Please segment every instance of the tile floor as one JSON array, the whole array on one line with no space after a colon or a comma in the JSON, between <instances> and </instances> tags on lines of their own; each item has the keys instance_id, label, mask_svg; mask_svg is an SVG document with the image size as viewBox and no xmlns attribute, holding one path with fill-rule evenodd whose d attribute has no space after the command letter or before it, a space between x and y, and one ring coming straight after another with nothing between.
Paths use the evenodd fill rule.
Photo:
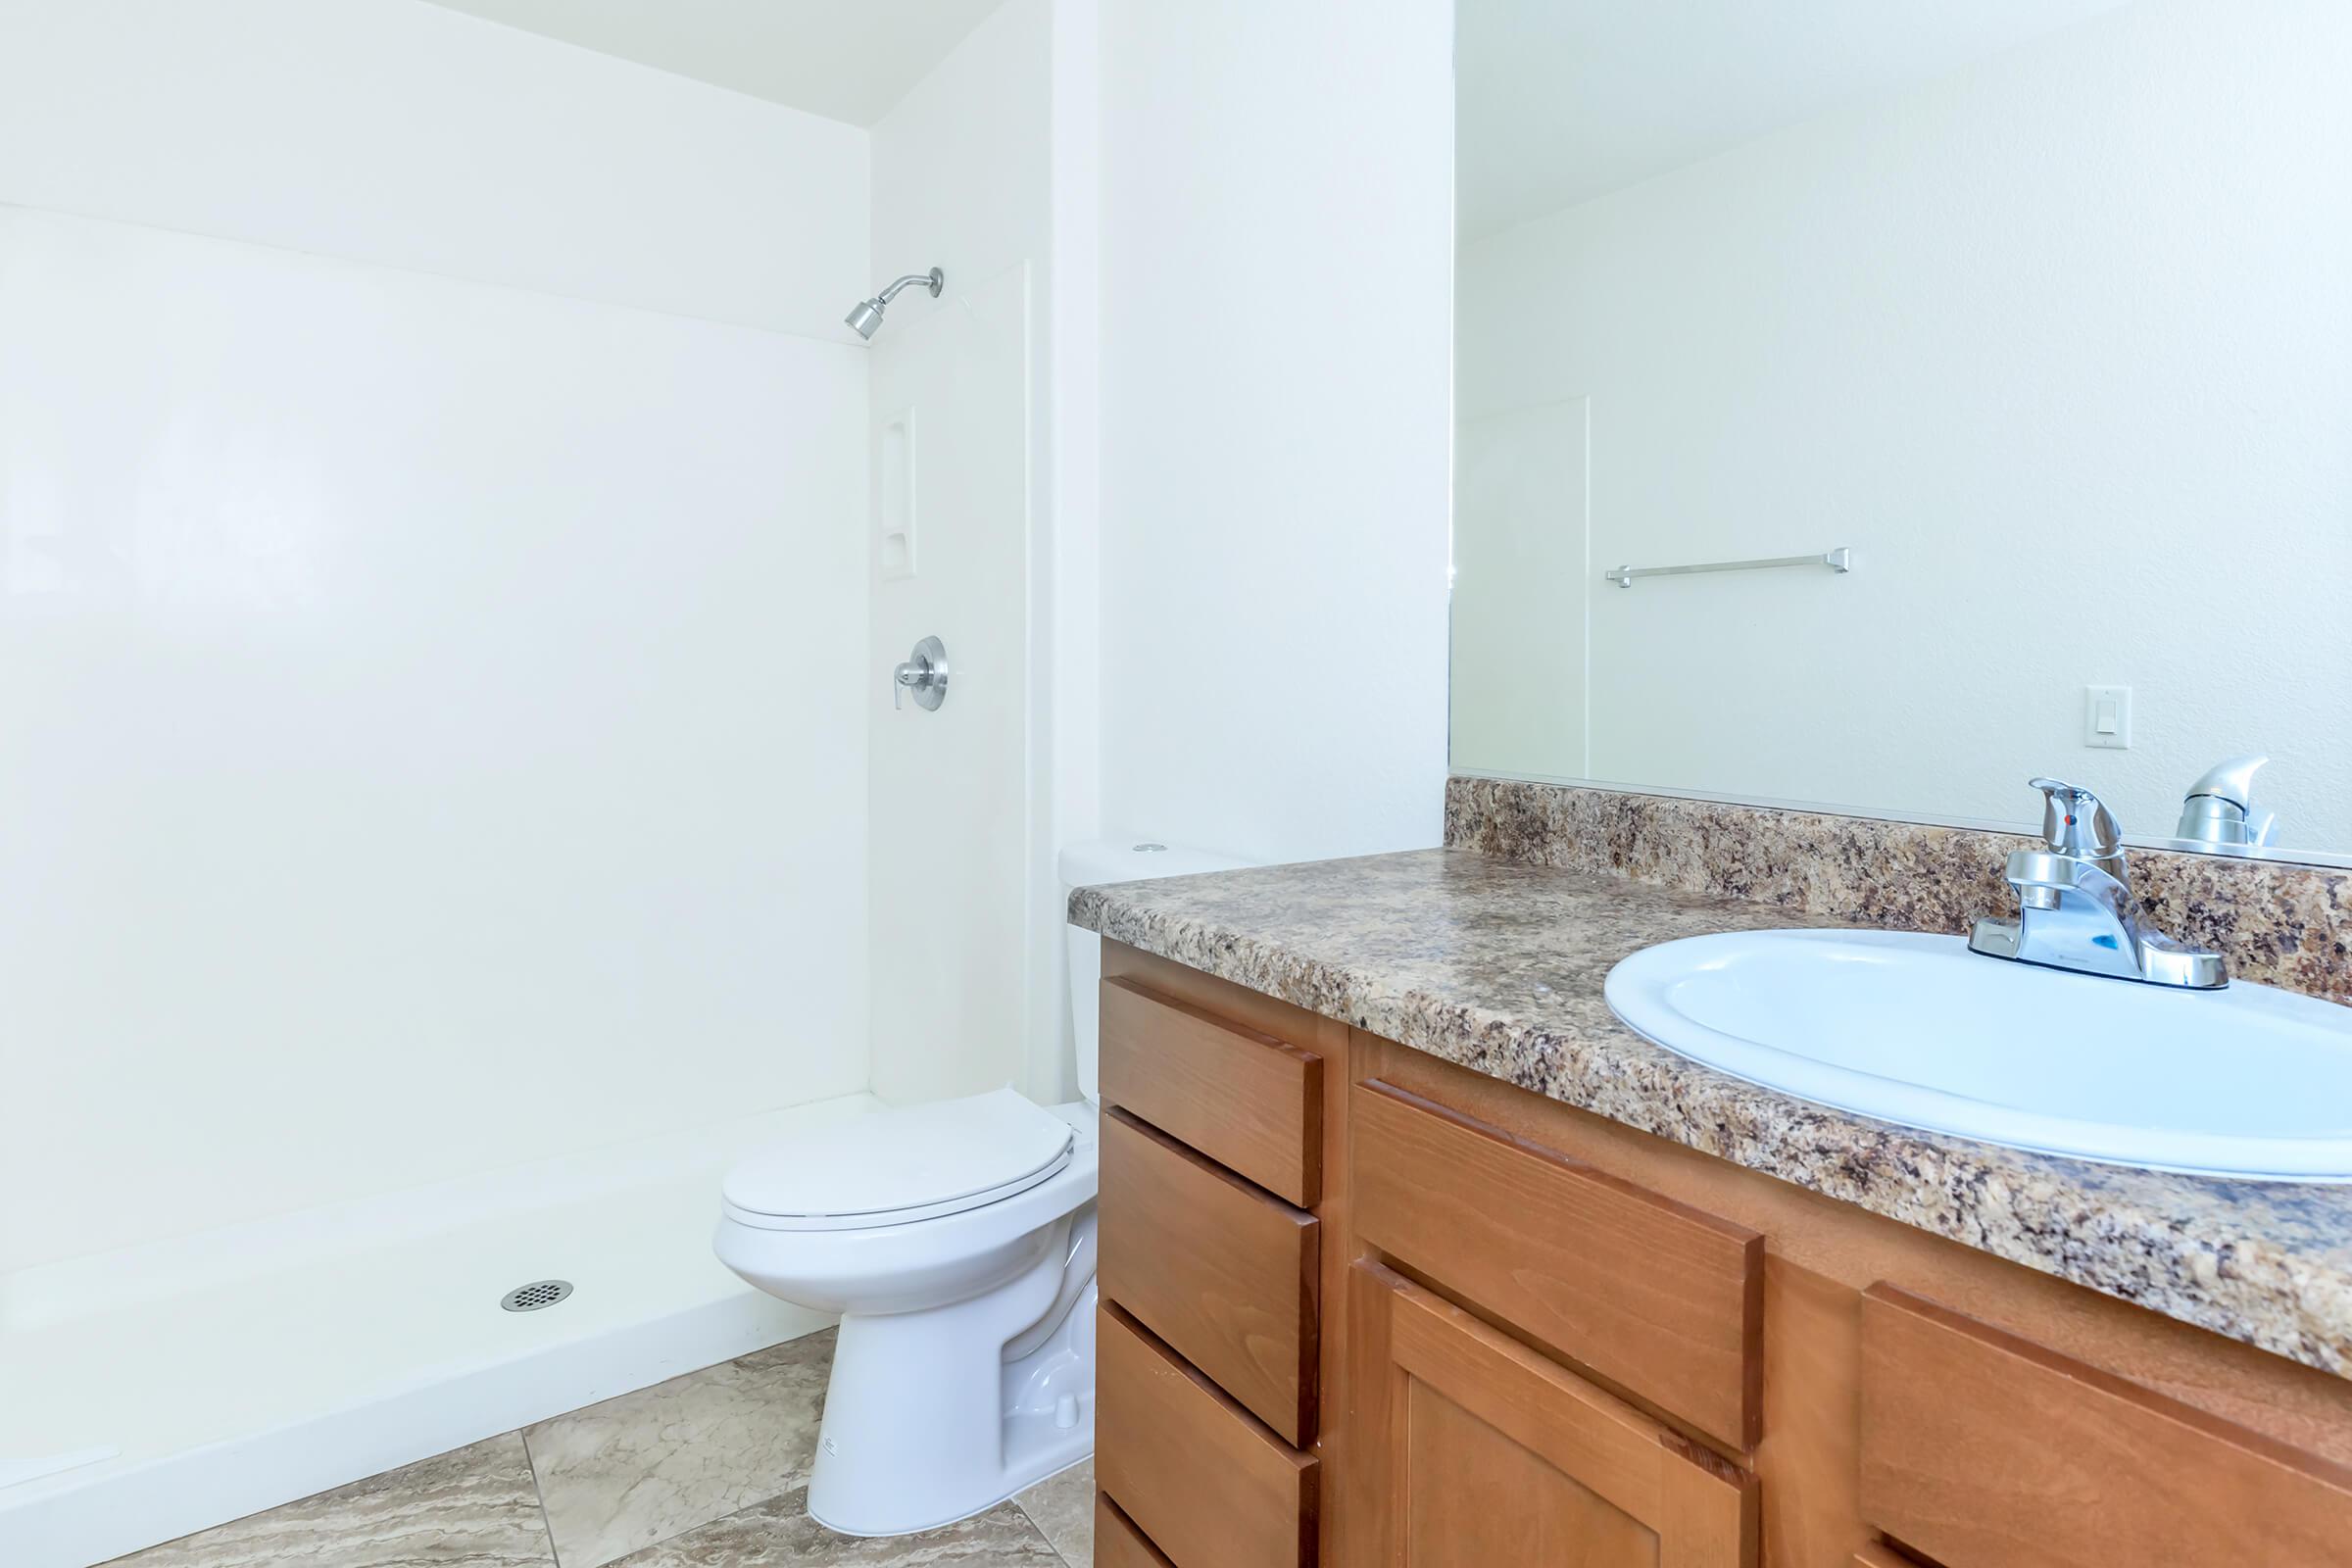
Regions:
<instances>
[{"instance_id":1,"label":"tile floor","mask_svg":"<svg viewBox=\"0 0 2352 1568\"><path fill-rule=\"evenodd\" d=\"M1091 1568L1094 1485L1091 1464L1077 1467L972 1520L915 1537L866 1542L836 1536L809 1521L803 1508L834 1337L826 1331L117 1560L116 1568Z\"/></svg>"}]
</instances>

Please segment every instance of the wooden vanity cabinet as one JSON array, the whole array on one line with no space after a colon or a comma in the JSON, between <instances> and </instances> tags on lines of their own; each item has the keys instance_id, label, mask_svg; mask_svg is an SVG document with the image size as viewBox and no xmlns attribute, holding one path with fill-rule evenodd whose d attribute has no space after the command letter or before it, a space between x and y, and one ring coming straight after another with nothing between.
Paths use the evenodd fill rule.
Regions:
<instances>
[{"instance_id":1,"label":"wooden vanity cabinet","mask_svg":"<svg viewBox=\"0 0 2352 1568\"><path fill-rule=\"evenodd\" d=\"M1330 1098L1347 1085L1348 1028L1174 965L1107 944L1102 997L1102 1147L1097 1455L1099 1556L1105 1563L1170 1563L1176 1568L1310 1568L1332 1560L1323 1538L1328 1396L1338 1348L1329 1276L1343 1254L1325 1246L1342 1206L1327 1178L1337 1141L1329 1131Z\"/></svg>"},{"instance_id":2,"label":"wooden vanity cabinet","mask_svg":"<svg viewBox=\"0 0 2352 1568\"><path fill-rule=\"evenodd\" d=\"M1106 948L1098 1549L1102 1562L1194 1568L2352 1568L2352 1384L1110 944Z\"/></svg>"}]
</instances>

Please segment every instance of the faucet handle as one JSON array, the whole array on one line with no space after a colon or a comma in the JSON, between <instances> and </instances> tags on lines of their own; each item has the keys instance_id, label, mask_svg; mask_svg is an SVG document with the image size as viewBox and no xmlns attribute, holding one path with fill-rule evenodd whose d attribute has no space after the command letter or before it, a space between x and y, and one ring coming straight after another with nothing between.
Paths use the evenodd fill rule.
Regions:
<instances>
[{"instance_id":1,"label":"faucet handle","mask_svg":"<svg viewBox=\"0 0 2352 1568\"><path fill-rule=\"evenodd\" d=\"M925 710L937 710L944 703L950 678L944 646L937 636L928 636L915 644L908 660L898 663L891 672L891 690L894 709L900 708L905 693L911 692L918 707Z\"/></svg>"},{"instance_id":2,"label":"faucet handle","mask_svg":"<svg viewBox=\"0 0 2352 1568\"><path fill-rule=\"evenodd\" d=\"M2251 811L2255 774L2271 760L2268 755L2257 754L2233 757L2216 764L2188 788L2187 799L2210 797L2237 807L2242 810Z\"/></svg>"},{"instance_id":3,"label":"faucet handle","mask_svg":"<svg viewBox=\"0 0 2352 1568\"><path fill-rule=\"evenodd\" d=\"M2051 778L2039 777L2030 780L2030 786L2042 792L2045 798L2043 836L2050 852L2095 862L2117 860L2122 854L2122 837L2119 824L2110 810L2091 790Z\"/></svg>"},{"instance_id":4,"label":"faucet handle","mask_svg":"<svg viewBox=\"0 0 2352 1568\"><path fill-rule=\"evenodd\" d=\"M2176 837L2223 846L2263 846L2269 844L2277 831L2277 812L2254 807L2254 776L2270 760L2265 754L2234 757L2216 764L2190 786L2184 799Z\"/></svg>"}]
</instances>

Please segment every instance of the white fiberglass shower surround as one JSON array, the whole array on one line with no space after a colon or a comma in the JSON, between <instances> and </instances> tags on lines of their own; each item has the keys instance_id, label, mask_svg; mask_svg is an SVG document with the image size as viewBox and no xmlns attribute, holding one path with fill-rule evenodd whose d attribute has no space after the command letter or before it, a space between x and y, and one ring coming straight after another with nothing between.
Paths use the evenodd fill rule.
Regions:
<instances>
[{"instance_id":1,"label":"white fiberglass shower surround","mask_svg":"<svg viewBox=\"0 0 2352 1568\"><path fill-rule=\"evenodd\" d=\"M745 1286L709 1250L718 1174L741 1152L899 1103L1017 1082L1055 1098L1062 1046L1045 905L1029 621L1040 599L1029 494L1045 250L1047 4L1013 0L939 46L894 103L851 124L409 0L0 0L0 1563L74 1568L790 1338L823 1320ZM884 898L943 910L954 964L918 977L872 958ZM891 708L889 665L928 632L957 654L957 698L936 713ZM902 266L941 263L944 296L903 295L869 347L841 317ZM945 778L959 792L957 835L868 835L869 821ZM919 490L920 570L887 571L873 499ZM505 1311L502 1296L544 1279L572 1287L559 1306ZM912 148L956 119L991 126L924 164Z\"/></svg>"}]
</instances>

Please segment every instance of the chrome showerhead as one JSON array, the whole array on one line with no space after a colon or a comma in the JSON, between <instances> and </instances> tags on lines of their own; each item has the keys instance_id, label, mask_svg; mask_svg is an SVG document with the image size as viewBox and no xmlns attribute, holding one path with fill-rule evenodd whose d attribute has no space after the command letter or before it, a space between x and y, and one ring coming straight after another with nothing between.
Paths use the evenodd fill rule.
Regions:
<instances>
[{"instance_id":1,"label":"chrome showerhead","mask_svg":"<svg viewBox=\"0 0 2352 1568\"><path fill-rule=\"evenodd\" d=\"M845 318L846 323L865 339L870 339L883 322L886 305L907 286L919 285L927 288L933 297L939 297L944 287L944 272L936 267L925 273L905 275L896 280L874 297L859 303Z\"/></svg>"}]
</instances>

